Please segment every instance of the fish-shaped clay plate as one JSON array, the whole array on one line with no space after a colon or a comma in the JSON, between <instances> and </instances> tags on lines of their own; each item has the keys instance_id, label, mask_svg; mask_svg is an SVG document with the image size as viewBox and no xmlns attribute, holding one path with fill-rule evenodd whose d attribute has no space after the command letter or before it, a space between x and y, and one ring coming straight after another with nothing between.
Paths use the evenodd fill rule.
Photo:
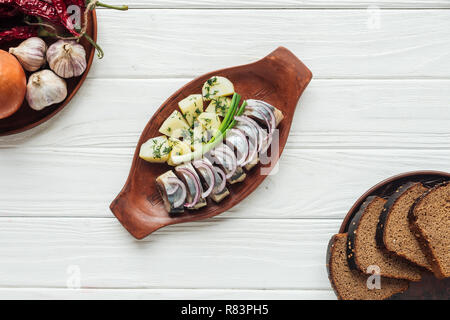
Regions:
<instances>
[{"instance_id":1,"label":"fish-shaped clay plate","mask_svg":"<svg viewBox=\"0 0 450 320\"><path fill-rule=\"evenodd\" d=\"M262 169L270 170L274 165L274 161L266 166L259 164L248 173L244 182L229 186L230 195L219 204L210 201L207 206L197 211L187 211L180 215L170 215L165 209L157 188L156 181L158 177L172 168L165 164L156 164L148 163L138 157L141 145L150 139L161 135L158 131L163 122L174 110L178 110L178 102L192 94L200 93L206 80L214 76L224 76L233 82L236 92L242 95L243 99L255 99L264 100L282 111L285 119L279 124L279 152L277 160L283 151L289 134L294 114L299 100L303 92L312 79L312 73L294 54L285 48L280 47L265 58L252 64L215 71L197 78L183 87L170 97L155 114L144 130L138 143L130 174L124 187L118 196L112 203L110 208L114 214L131 234L138 239L142 239L160 228L175 224L196 221L216 216L228 210L242 201L258 187L267 176L267 172L261 175Z\"/></svg>"}]
</instances>

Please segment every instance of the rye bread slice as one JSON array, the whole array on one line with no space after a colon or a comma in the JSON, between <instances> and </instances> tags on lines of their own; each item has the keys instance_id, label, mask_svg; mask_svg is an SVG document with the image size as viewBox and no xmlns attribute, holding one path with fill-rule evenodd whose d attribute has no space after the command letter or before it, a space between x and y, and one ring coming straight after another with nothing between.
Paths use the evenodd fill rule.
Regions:
<instances>
[{"instance_id":1,"label":"rye bread slice","mask_svg":"<svg viewBox=\"0 0 450 320\"><path fill-rule=\"evenodd\" d=\"M444 183L435 187L418 199L412 207L409 213L409 218L411 230L415 233L422 245L423 250L429 261L436 277L442 279L450 277L450 180Z\"/></svg>"},{"instance_id":2,"label":"rye bread slice","mask_svg":"<svg viewBox=\"0 0 450 320\"><path fill-rule=\"evenodd\" d=\"M349 267L354 270L359 270L364 273L371 274L374 267L379 268L380 275L384 277L414 281L421 281L421 271L414 265L405 259L385 250L379 248L376 243L376 231L380 215L387 201L382 198L374 196L367 199L350 223L348 233L348 238L347 255Z\"/></svg>"},{"instance_id":3,"label":"rye bread slice","mask_svg":"<svg viewBox=\"0 0 450 320\"><path fill-rule=\"evenodd\" d=\"M422 250L418 240L410 229L408 217L409 212L416 200L430 189L417 182L409 182L398 189L388 200L383 209L377 228L377 233L376 237L378 246L386 249L422 267L432 271L431 265Z\"/></svg>"},{"instance_id":4,"label":"rye bread slice","mask_svg":"<svg viewBox=\"0 0 450 320\"><path fill-rule=\"evenodd\" d=\"M357 270L352 270L348 267L346 250L347 242L347 234L339 234L333 236L329 243L327 254L327 269L329 278L333 288L339 300L383 300L389 298L398 293L406 291L409 285L408 281L396 279L381 278L381 289L368 289L367 283L369 276Z\"/></svg>"}]
</instances>

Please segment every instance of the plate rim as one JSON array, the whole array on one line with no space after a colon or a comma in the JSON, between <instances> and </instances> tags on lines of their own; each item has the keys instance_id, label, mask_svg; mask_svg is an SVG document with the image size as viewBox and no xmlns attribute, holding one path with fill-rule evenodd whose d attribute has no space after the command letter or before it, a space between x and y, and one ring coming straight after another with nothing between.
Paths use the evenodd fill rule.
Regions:
<instances>
[{"instance_id":1,"label":"plate rim","mask_svg":"<svg viewBox=\"0 0 450 320\"><path fill-rule=\"evenodd\" d=\"M380 182L375 185L365 192L353 205L348 212L343 220L339 230L339 234L347 233L348 226L350 222L360 207L368 197L372 196L376 191L396 181L415 176L428 176L426 175L435 176L442 176L450 178L450 173L445 171L425 170L420 170L418 171L412 171L400 174L395 175Z\"/></svg>"}]
</instances>

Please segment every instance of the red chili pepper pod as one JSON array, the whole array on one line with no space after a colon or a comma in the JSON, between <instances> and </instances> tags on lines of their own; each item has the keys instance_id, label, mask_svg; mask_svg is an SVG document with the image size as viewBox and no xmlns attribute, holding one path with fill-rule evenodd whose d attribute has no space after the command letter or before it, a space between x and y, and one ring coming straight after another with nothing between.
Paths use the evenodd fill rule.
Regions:
<instances>
[{"instance_id":1,"label":"red chili pepper pod","mask_svg":"<svg viewBox=\"0 0 450 320\"><path fill-rule=\"evenodd\" d=\"M24 40L38 35L38 28L34 26L18 26L20 27L15 27L9 30L4 31L0 31L0 43L9 42L9 41L18 40Z\"/></svg>"},{"instance_id":2,"label":"red chili pepper pod","mask_svg":"<svg viewBox=\"0 0 450 320\"><path fill-rule=\"evenodd\" d=\"M53 5L56 11L59 16L61 21L68 31L73 35L79 38L80 34L75 30L75 26L73 24L67 11L67 7L66 3L62 0L52 0Z\"/></svg>"}]
</instances>

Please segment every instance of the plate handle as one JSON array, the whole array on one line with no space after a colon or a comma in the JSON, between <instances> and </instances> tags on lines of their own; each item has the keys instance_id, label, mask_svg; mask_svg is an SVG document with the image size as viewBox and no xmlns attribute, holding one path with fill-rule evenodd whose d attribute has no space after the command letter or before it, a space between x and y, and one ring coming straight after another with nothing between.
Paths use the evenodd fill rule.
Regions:
<instances>
[{"instance_id":1,"label":"plate handle","mask_svg":"<svg viewBox=\"0 0 450 320\"><path fill-rule=\"evenodd\" d=\"M296 57L291 51L284 47L280 47L258 62L265 65L265 69L269 72L275 72L278 74L283 73L284 77L278 77L280 82L279 85L292 95L294 91L297 102L312 79L313 75L312 73L301 60Z\"/></svg>"}]
</instances>

